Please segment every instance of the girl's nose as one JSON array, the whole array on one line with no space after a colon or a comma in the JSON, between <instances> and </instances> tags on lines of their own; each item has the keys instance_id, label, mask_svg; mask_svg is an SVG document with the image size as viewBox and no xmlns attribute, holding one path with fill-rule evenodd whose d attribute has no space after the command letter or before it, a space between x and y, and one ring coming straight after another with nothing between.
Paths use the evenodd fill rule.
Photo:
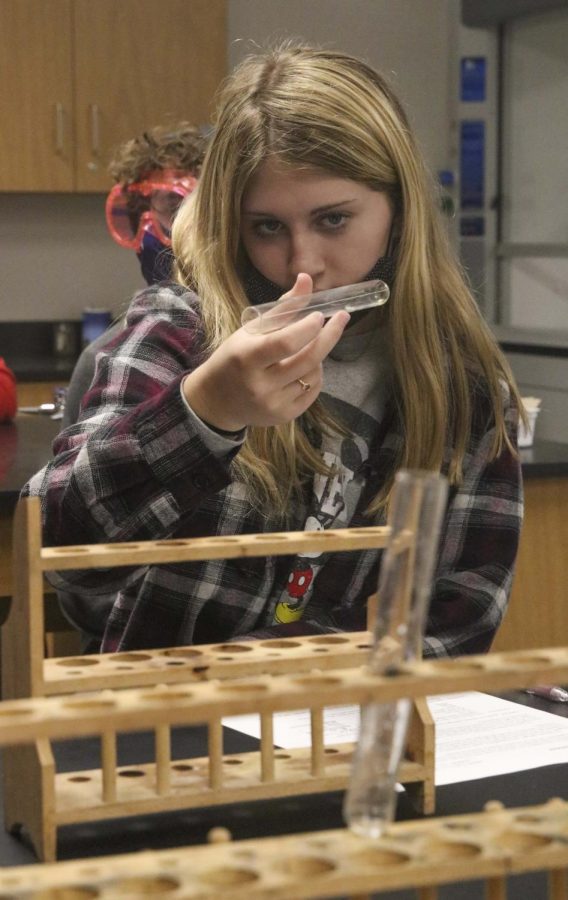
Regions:
<instances>
[{"instance_id":1,"label":"girl's nose","mask_svg":"<svg viewBox=\"0 0 568 900\"><path fill-rule=\"evenodd\" d=\"M292 235L290 241L290 248L288 265L290 280L293 283L299 273L306 273L310 275L315 282L321 278L325 268L324 259L319 246L318 240L304 231L296 235Z\"/></svg>"}]
</instances>

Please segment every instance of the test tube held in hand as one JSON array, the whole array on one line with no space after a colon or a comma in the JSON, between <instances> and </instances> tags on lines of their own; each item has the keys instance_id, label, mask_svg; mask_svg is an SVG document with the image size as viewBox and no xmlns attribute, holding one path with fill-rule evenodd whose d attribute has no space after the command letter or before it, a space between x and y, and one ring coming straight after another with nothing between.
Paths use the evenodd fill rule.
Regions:
<instances>
[{"instance_id":1,"label":"test tube held in hand","mask_svg":"<svg viewBox=\"0 0 568 900\"><path fill-rule=\"evenodd\" d=\"M326 318L341 310L345 310L349 313L384 305L390 297L390 291L388 285L380 279L329 289L302 296L285 297L273 302L249 306L242 311L241 323L249 333L265 334L277 330L295 322L316 311L321 312Z\"/></svg>"}]
</instances>

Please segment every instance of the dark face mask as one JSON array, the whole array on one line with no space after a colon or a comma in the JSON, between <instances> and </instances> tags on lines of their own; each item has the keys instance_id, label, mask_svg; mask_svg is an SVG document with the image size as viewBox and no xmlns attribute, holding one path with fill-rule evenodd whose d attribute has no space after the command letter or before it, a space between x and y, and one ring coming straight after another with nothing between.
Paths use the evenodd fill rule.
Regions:
<instances>
[{"instance_id":1,"label":"dark face mask","mask_svg":"<svg viewBox=\"0 0 568 900\"><path fill-rule=\"evenodd\" d=\"M264 277L253 265L248 262L243 281L246 294L251 306L278 300L284 292L280 287ZM392 289L395 275L395 260L391 254L380 258L361 281L367 281L381 279Z\"/></svg>"},{"instance_id":2,"label":"dark face mask","mask_svg":"<svg viewBox=\"0 0 568 900\"><path fill-rule=\"evenodd\" d=\"M165 245L153 234L149 231L145 231L143 236L141 248L136 253L140 263L143 276L148 285L170 280L172 276L172 269L174 258L171 249Z\"/></svg>"}]
</instances>

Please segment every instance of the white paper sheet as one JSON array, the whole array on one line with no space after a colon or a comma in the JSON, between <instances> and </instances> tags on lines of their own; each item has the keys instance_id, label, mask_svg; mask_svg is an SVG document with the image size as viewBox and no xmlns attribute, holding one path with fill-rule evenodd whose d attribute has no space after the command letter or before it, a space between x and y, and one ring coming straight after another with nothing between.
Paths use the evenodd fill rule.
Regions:
<instances>
[{"instance_id":1,"label":"white paper sheet","mask_svg":"<svg viewBox=\"0 0 568 900\"><path fill-rule=\"evenodd\" d=\"M297 711L276 713L273 717L273 734L275 747L287 749L311 746L309 710ZM328 745L351 742L357 740L359 725L359 707L349 705L324 709L324 743ZM223 718L223 725L260 739L260 719L258 715L252 714Z\"/></svg>"},{"instance_id":2,"label":"white paper sheet","mask_svg":"<svg viewBox=\"0 0 568 900\"><path fill-rule=\"evenodd\" d=\"M476 779L555 764L568 762L568 719L485 694L474 692L429 698L429 706L436 725L436 784L441 785Z\"/></svg>"},{"instance_id":3,"label":"white paper sheet","mask_svg":"<svg viewBox=\"0 0 568 900\"><path fill-rule=\"evenodd\" d=\"M559 763L568 763L568 719L478 692L434 696L427 701L436 725L436 784L441 785L476 779ZM307 710L274 714L274 744L282 748L310 746L310 718ZM358 740L359 708L352 706L344 706L324 710L324 741L328 745ZM226 718L222 724L255 737L260 737L259 716L252 715Z\"/></svg>"}]
</instances>

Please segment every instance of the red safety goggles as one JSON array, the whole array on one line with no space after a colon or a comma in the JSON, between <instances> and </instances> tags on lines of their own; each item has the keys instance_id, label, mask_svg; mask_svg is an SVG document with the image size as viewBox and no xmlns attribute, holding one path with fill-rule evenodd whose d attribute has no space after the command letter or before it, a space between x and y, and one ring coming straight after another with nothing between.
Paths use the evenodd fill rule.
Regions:
<instances>
[{"instance_id":1,"label":"red safety goggles","mask_svg":"<svg viewBox=\"0 0 568 900\"><path fill-rule=\"evenodd\" d=\"M139 249L145 232L149 230L166 246L171 246L170 233L173 219L183 200L195 189L198 180L194 177L164 170L151 177L127 186L115 185L111 190L106 200L105 209L107 226L112 237L121 246L133 249Z\"/></svg>"}]
</instances>

